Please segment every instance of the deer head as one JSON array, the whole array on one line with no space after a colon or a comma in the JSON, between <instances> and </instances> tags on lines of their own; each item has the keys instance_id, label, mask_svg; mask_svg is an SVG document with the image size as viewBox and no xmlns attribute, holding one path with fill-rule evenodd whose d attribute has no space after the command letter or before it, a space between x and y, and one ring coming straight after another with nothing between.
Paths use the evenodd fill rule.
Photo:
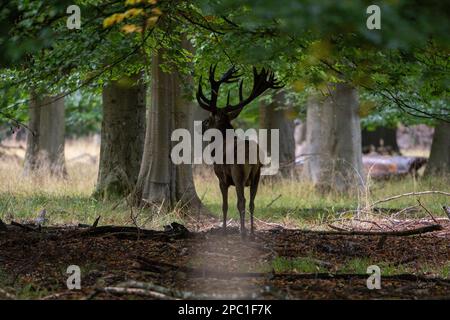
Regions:
<instances>
[{"instance_id":1,"label":"deer head","mask_svg":"<svg viewBox=\"0 0 450 320\"><path fill-rule=\"evenodd\" d=\"M232 129L231 121L239 115L243 108L263 93L268 89L278 89L283 87L277 79L272 71L263 69L258 73L256 68L253 66L253 87L249 96L245 100L243 97L243 79L240 80L239 89L239 102L234 105L230 104L230 90L228 90L227 103L225 107L218 108L217 104L220 87L223 83L233 83L239 81L240 76L238 70L233 66L226 72L222 76L219 80L215 80L215 75L216 65L211 65L209 71L209 80L211 88L210 99L205 96L202 89L202 75L200 78L196 97L200 107L210 112L210 117L202 122L203 133L208 129L213 128L217 129L224 133L226 129Z\"/></svg>"}]
</instances>

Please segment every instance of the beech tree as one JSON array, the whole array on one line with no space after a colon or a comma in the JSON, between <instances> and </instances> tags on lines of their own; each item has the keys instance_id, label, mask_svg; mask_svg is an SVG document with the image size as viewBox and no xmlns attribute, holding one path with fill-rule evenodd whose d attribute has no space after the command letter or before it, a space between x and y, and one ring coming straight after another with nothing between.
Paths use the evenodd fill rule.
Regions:
<instances>
[{"instance_id":1,"label":"beech tree","mask_svg":"<svg viewBox=\"0 0 450 320\"><path fill-rule=\"evenodd\" d=\"M280 170L282 174L287 174L294 164L295 156L294 124L293 117L294 112L293 107L288 104L285 96L285 92L281 91L273 97L272 103L268 104L262 103L260 106L260 128L264 129L268 129L267 141L271 141L270 132L271 129L275 129L279 130L279 159L281 167ZM271 144L267 143L268 150L269 156L271 152L270 148Z\"/></svg>"},{"instance_id":2,"label":"beech tree","mask_svg":"<svg viewBox=\"0 0 450 320\"><path fill-rule=\"evenodd\" d=\"M38 170L48 170L52 175L63 176L67 174L65 163L64 149L65 139L64 104L64 98L60 96L45 96L41 97L32 91L29 106L29 122L27 136L27 145L24 166L24 174L28 175L32 172Z\"/></svg>"},{"instance_id":3,"label":"beech tree","mask_svg":"<svg viewBox=\"0 0 450 320\"><path fill-rule=\"evenodd\" d=\"M183 128L193 130L193 105L183 92L183 78L176 65L171 64L165 57L165 50L162 48L153 53L152 64L151 102L147 124L143 157L134 195L137 205L150 205L159 208L172 209L176 208L205 211L196 192L192 174L192 164L175 165L171 160L171 150L175 143L171 141L172 131L178 128Z\"/></svg>"},{"instance_id":4,"label":"beech tree","mask_svg":"<svg viewBox=\"0 0 450 320\"><path fill-rule=\"evenodd\" d=\"M425 175L434 175L445 174L450 172L450 122L439 122L435 128L431 150L429 159L426 168Z\"/></svg>"},{"instance_id":5,"label":"beech tree","mask_svg":"<svg viewBox=\"0 0 450 320\"><path fill-rule=\"evenodd\" d=\"M449 35L438 21L448 22L445 5L437 2L430 6L404 1L381 5L383 32L368 29L363 22L367 6L365 1L326 2L285 0L280 2L254 0L188 1L177 2L161 1L154 2L138 1L74 1L82 7L83 21L81 30L71 31L65 27L65 9L48 3L14 0L7 4L8 9L16 7L7 18L12 22L6 33L16 35L5 41L0 33L1 57L7 61L6 66L13 76L0 79L2 92L31 83L50 87L49 92L74 92L81 87L96 90L118 76L145 69L150 63L146 57L150 54L159 62L160 73L152 66L152 88L159 82L175 83L191 71L195 81L210 64L219 63L218 70L234 65L244 71L250 70L252 66L270 68L276 71L278 77L297 92L298 96L305 97L331 83L345 83L359 91L359 114L364 117L382 117L393 110L403 119L410 116L435 124L439 121L448 122L447 67L446 45ZM178 169L162 163L170 160L165 156L154 156L154 149L166 154L171 144L169 135L151 135L157 129L167 133L174 128L191 126L164 114L161 106L166 105L177 115L181 115L177 108L179 97L163 97L178 91L178 86L170 84L155 90L149 118L144 153L137 186L138 202L162 202L162 193L169 207L183 199L181 190L193 190L188 168ZM33 36L41 41L37 50L25 49L15 57L9 56L10 48L18 41L26 40ZM181 47L173 44L179 40L181 32L193 42L196 51L189 56ZM0 115L9 121L16 116L11 100L3 104ZM350 108L352 128L356 127L357 117L353 117L354 109ZM358 159L345 155L355 167L358 172ZM173 181L180 175L186 178L189 183ZM194 67L182 68L187 59ZM357 153L352 141L350 154ZM336 151L332 156L342 158L341 153ZM342 167L341 176L347 176L346 169ZM335 139L325 131L326 139ZM343 133L338 139L349 138ZM340 146L345 140L335 142ZM152 119L152 112L159 115ZM324 105L333 104L325 100Z\"/></svg>"},{"instance_id":6,"label":"beech tree","mask_svg":"<svg viewBox=\"0 0 450 320\"><path fill-rule=\"evenodd\" d=\"M131 77L121 77L120 79L109 82L103 89L103 115L101 133L101 143L98 178L96 189L94 195L99 198L110 198L127 196L133 190L138 177L143 151L145 131L146 101L146 88L142 78L142 73Z\"/></svg>"},{"instance_id":7,"label":"beech tree","mask_svg":"<svg viewBox=\"0 0 450 320\"><path fill-rule=\"evenodd\" d=\"M362 164L361 139L361 132L359 114L359 102L357 90L344 82L334 85L330 85L329 94L325 97L317 95L313 96L308 100L306 130L306 152L308 156L305 161L304 176L320 189L324 191L335 190L343 192L360 187L364 184L364 174Z\"/></svg>"}]
</instances>

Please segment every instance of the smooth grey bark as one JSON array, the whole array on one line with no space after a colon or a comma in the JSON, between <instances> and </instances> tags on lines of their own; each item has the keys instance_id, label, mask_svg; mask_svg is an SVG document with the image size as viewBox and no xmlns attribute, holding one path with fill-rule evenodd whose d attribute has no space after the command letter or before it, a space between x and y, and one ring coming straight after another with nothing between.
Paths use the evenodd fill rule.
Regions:
<instances>
[{"instance_id":1,"label":"smooth grey bark","mask_svg":"<svg viewBox=\"0 0 450 320\"><path fill-rule=\"evenodd\" d=\"M128 195L134 188L138 177L143 150L145 131L146 93L146 87L142 80L141 75L136 75L132 77L124 77L120 80L112 81L105 86L102 93L103 103L103 115L101 133L101 145L100 152L99 169L96 189L94 193L95 197L103 199L109 199Z\"/></svg>"},{"instance_id":2,"label":"smooth grey bark","mask_svg":"<svg viewBox=\"0 0 450 320\"><path fill-rule=\"evenodd\" d=\"M64 149L65 137L64 96L45 96L40 99L34 92L30 94L29 117L29 131L27 134L27 146L24 164L24 175L30 174L32 171L41 170L48 171L51 175L64 176L67 174L65 163Z\"/></svg>"},{"instance_id":3,"label":"smooth grey bark","mask_svg":"<svg viewBox=\"0 0 450 320\"><path fill-rule=\"evenodd\" d=\"M267 139L267 151L270 156L271 152L271 143L270 145L271 138L270 129L279 129L279 150L280 172L284 174L288 173L294 163L295 157L294 123L292 116L293 112L293 108L287 104L285 94L285 92L281 91L273 96L273 101L269 104L261 104L259 109L260 121L260 129L268 129Z\"/></svg>"},{"instance_id":4,"label":"smooth grey bark","mask_svg":"<svg viewBox=\"0 0 450 320\"><path fill-rule=\"evenodd\" d=\"M296 158L304 156L304 151L306 144L306 121L301 120L297 118L294 122L295 126L294 130L295 150L295 156Z\"/></svg>"},{"instance_id":5,"label":"smooth grey bark","mask_svg":"<svg viewBox=\"0 0 450 320\"><path fill-rule=\"evenodd\" d=\"M450 123L441 121L436 125L434 133L433 138L429 159L426 167L425 174L427 175L450 174Z\"/></svg>"},{"instance_id":6,"label":"smooth grey bark","mask_svg":"<svg viewBox=\"0 0 450 320\"><path fill-rule=\"evenodd\" d=\"M193 104L182 92L183 79L173 65L169 73L164 72L161 67L164 62L163 51L159 50L152 56L152 65L151 104L148 117L143 156L135 192L135 201L137 205L171 210L176 208L187 209L191 211L206 212L196 192L192 171L192 164L185 164L175 165L171 160L171 148L179 142L171 142L171 135L174 129L181 128L188 129L192 135L193 127Z\"/></svg>"},{"instance_id":7,"label":"smooth grey bark","mask_svg":"<svg viewBox=\"0 0 450 320\"><path fill-rule=\"evenodd\" d=\"M358 112L359 102L357 90L346 84L338 84L330 87L330 95L326 97L312 96L308 99L306 132L306 153L310 155L306 158L303 172L305 177L313 183L319 190L327 192L333 190L340 192L346 192L356 187L360 187L364 182L364 176L362 162L360 120Z\"/></svg>"}]
</instances>

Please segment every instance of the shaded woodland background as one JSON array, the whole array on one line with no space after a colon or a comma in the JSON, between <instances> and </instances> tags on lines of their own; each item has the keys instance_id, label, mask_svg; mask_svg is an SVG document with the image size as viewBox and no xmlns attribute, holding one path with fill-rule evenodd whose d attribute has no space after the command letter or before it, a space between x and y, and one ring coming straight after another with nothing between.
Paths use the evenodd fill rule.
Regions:
<instances>
[{"instance_id":1,"label":"shaded woodland background","mask_svg":"<svg viewBox=\"0 0 450 320\"><path fill-rule=\"evenodd\" d=\"M210 268L223 263L223 272L248 271L310 274L326 272L363 274L370 263L382 263L385 275L416 274L448 278L449 254L447 212L450 178L450 110L448 104L449 66L448 5L440 1L385 1L381 4L381 30L369 30L366 25L368 1L238 1L138 1L37 1L15 0L0 5L0 219L7 224L0 259L7 261L0 269L0 282L9 294L20 297L49 297L56 292L63 294L59 277L68 260L52 241L59 243L92 275L83 295L88 297L112 267L115 276L124 279L145 277L129 268L137 258L124 253L123 245L139 252L141 271L151 265L148 260ZM207 72L215 63L220 74L234 64L242 73L245 94L252 88L252 66L270 68L285 85L283 89L267 93L246 108L233 123L238 128L280 129L280 173L263 178L256 200L257 228L262 246L247 252L234 233L238 219L234 191L230 192L230 238L226 242L213 231L219 226L222 202L219 186L209 165L175 165L170 161L171 133L178 128L193 130L193 120L203 120L209 115L197 106L195 91L202 74L204 87L208 87ZM110 256L86 249L83 241L66 242L66 228L91 226L100 215L99 226L123 226L164 231L149 232L142 243L90 234L96 246L112 246ZM391 287L375 296L359 290L342 292L342 297L443 297L447 292L438 286L425 293L403 290L394 294L398 281L411 281L394 277ZM326 288L330 279L324 279L315 293L301 290L289 296L284 290L290 286L282 277L270 285L283 291L260 292L270 298L334 297ZM429 237L392 238L387 246L380 235L366 237L345 232L384 232L410 230L438 224ZM53 251L37 257L33 251L37 229L43 228ZM66 8L74 3L80 7L81 29L68 29ZM19 284L10 285L11 270L20 270L31 258L42 281L30 275L31 270L18 271ZM198 283L163 283L164 286L179 286L209 296L218 288L198 289ZM197 235L187 241L171 223L176 221ZM237 297L256 298L251 280ZM330 226L345 235L309 234L310 230L329 232ZM238 101L238 83L231 86L231 101ZM18 251L15 242L29 241L28 247ZM229 294L237 285L232 282L220 294ZM174 272L170 267L158 266L159 273ZM227 94L223 91L218 104L225 105ZM55 264L55 270L45 266L49 260ZM117 258L122 256L124 263L116 266ZM24 290L26 282L35 286ZM51 228L62 227L61 234Z\"/></svg>"}]
</instances>

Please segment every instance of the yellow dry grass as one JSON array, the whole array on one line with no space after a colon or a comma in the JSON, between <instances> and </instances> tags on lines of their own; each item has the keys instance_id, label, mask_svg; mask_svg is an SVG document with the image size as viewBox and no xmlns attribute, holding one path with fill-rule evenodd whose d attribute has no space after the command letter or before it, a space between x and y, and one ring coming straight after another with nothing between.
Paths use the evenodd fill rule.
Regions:
<instances>
[{"instance_id":1,"label":"yellow dry grass","mask_svg":"<svg viewBox=\"0 0 450 320\"><path fill-rule=\"evenodd\" d=\"M147 210L132 209L124 202L99 202L90 197L95 187L98 167L99 144L92 138L68 140L65 148L68 179L57 179L40 171L29 178L22 175L23 149L0 149L5 156L0 157L0 218L7 221L13 220L26 221L34 218L42 208L47 210L50 223L61 224L91 223L101 214L101 224L132 224L137 222L141 227L152 228L160 228L165 224L175 221L183 222L179 212L173 212L167 215L159 214L151 216ZM358 195L344 196L332 193L325 195L315 192L313 186L297 179L261 183L256 200L256 218L284 224L295 227L320 225L336 217L337 213L347 210L366 206L376 200L399 194L415 191L438 190L449 192L450 180L449 176L443 177L420 179L411 176L403 178L384 181L368 181L365 190ZM198 195L214 215L221 216L221 196L217 180L211 172L206 173L196 174L195 179ZM435 216L444 215L442 205L448 204L450 198L440 195L428 195L422 197L422 202ZM385 203L383 207L400 209L417 204L416 197L406 197ZM237 219L235 190L230 188L230 218ZM11 141L3 141L2 145L12 145ZM422 215L416 212L413 216Z\"/></svg>"}]
</instances>

